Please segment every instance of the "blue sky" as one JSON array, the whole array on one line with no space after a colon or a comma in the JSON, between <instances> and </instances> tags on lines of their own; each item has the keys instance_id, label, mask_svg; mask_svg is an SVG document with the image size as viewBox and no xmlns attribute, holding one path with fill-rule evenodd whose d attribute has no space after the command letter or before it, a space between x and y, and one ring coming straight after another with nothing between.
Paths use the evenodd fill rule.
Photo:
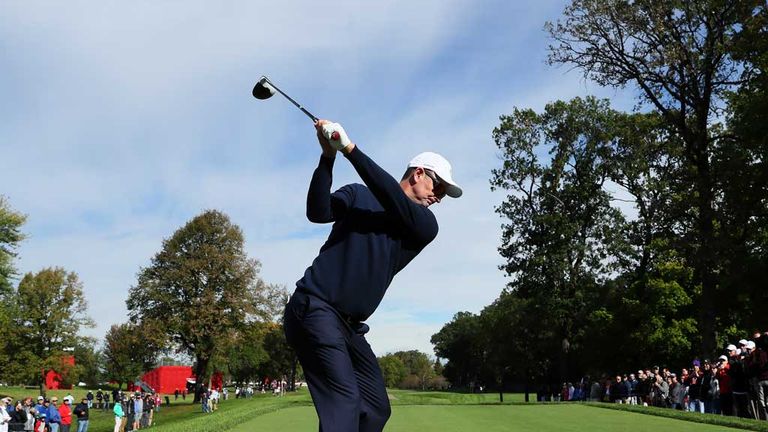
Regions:
<instances>
[{"instance_id":1,"label":"blue sky","mask_svg":"<svg viewBox=\"0 0 768 432\"><path fill-rule=\"evenodd\" d=\"M625 95L584 81L578 72L547 66L545 21L557 19L566 3L561 1L439 1L253 2L149 2L5 2L0 20L0 194L8 196L11 206L29 216L17 266L23 273L57 265L80 274L97 327L85 333L101 338L110 325L126 321L125 298L138 273L160 249L162 240L204 209L224 210L244 231L248 255L261 260L263 280L292 288L321 246L330 227L310 224L304 217L305 190L320 153L310 121L283 98L255 101L249 92L263 73L317 116L341 122L354 142L392 175L401 175L408 160L420 151L437 151L453 162L455 179L464 187L464 196L433 207L441 227L438 238L396 277L378 311L370 319L369 341L377 354L411 348L433 353L429 338L459 310L476 312L496 298L507 281L498 268L501 219L492 211L504 196L489 190L490 171L500 164L491 135L500 115L512 112L513 107L541 109L547 102L591 94L614 99L617 106L631 106ZM358 180L347 162L340 158L335 167L334 188Z\"/></svg>"}]
</instances>

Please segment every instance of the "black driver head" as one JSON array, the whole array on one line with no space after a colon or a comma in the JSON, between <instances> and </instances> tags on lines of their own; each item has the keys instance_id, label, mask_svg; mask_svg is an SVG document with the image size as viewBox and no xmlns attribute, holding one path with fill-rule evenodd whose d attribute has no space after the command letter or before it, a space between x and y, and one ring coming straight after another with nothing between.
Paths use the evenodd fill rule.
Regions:
<instances>
[{"instance_id":1,"label":"black driver head","mask_svg":"<svg viewBox=\"0 0 768 432\"><path fill-rule=\"evenodd\" d=\"M253 89L252 93L255 98L260 99L267 99L271 97L275 92L274 88L270 85L269 80L263 76L256 84Z\"/></svg>"}]
</instances>

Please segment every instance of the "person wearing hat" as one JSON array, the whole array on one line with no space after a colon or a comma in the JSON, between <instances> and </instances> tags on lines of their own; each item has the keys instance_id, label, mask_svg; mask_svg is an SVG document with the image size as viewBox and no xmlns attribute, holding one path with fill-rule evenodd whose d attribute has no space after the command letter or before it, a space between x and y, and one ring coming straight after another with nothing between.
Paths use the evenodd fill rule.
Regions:
<instances>
[{"instance_id":1,"label":"person wearing hat","mask_svg":"<svg viewBox=\"0 0 768 432\"><path fill-rule=\"evenodd\" d=\"M12 398L8 397L3 397L0 401L0 432L8 432L9 428L9 424L11 421L11 416L8 411L8 407L12 402Z\"/></svg>"},{"instance_id":2,"label":"person wearing hat","mask_svg":"<svg viewBox=\"0 0 768 432\"><path fill-rule=\"evenodd\" d=\"M47 423L51 432L59 432L62 419L61 415L58 408L58 399L55 395L50 399L50 403L48 407Z\"/></svg>"},{"instance_id":3,"label":"person wearing hat","mask_svg":"<svg viewBox=\"0 0 768 432\"><path fill-rule=\"evenodd\" d=\"M62 404L59 411L61 417L61 421L60 432L70 432L71 425L72 421L72 410L70 398L72 396L65 396L62 400Z\"/></svg>"},{"instance_id":4,"label":"person wearing hat","mask_svg":"<svg viewBox=\"0 0 768 432\"><path fill-rule=\"evenodd\" d=\"M350 140L341 125L320 119L315 126L322 153L311 180L307 200L307 217L313 223L333 223L330 235L313 262L299 281L285 311L284 328L288 342L295 349L305 374L322 430L345 431L381 431L390 416L390 407L382 375L375 356L364 336L370 328L364 323L377 308L394 276L413 260L438 234L438 223L430 208L446 197L459 198L463 192L453 179L451 164L439 154L430 152L421 153L411 160L399 182L381 168ZM347 184L331 194L332 172L338 151L348 160L365 184Z\"/></svg>"},{"instance_id":5,"label":"person wearing hat","mask_svg":"<svg viewBox=\"0 0 768 432\"><path fill-rule=\"evenodd\" d=\"M733 414L739 417L745 418L749 418L748 405L748 378L745 371L743 359L741 356L741 350L732 345L727 346L728 356L728 374L730 378L730 384L733 402ZM723 407L724 413L727 409Z\"/></svg>"}]
</instances>

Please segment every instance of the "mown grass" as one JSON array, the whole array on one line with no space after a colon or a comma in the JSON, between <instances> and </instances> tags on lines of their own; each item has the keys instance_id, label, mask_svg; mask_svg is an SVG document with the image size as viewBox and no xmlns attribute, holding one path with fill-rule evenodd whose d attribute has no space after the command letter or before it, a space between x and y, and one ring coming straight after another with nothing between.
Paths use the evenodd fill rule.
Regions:
<instances>
[{"instance_id":1,"label":"mown grass","mask_svg":"<svg viewBox=\"0 0 768 432\"><path fill-rule=\"evenodd\" d=\"M527 430L555 431L582 430L587 427L592 431L629 430L636 431L712 431L727 428L768 432L768 423L758 421L656 408L597 403L525 403L523 394L504 394L504 403L500 405L498 393L468 394L448 392L423 392L399 390L389 390L394 415L387 426L387 431L407 431L416 430L420 432L477 430L485 432ZM229 430L244 431L273 427L285 432L317 429L317 420L307 389L280 398L269 395L257 395L250 399L232 399L222 402L216 412L205 415L198 404L192 404L192 398L177 401L171 396L171 406L162 405L160 412L155 413L155 424L151 429L158 432L216 432ZM112 432L114 422L112 412L93 409L91 413L89 432ZM14 387L2 387L0 395L9 395L16 399L28 396L36 398L37 390ZM48 397L55 395L61 400L69 391L63 390L48 391ZM77 402L86 394L87 390L73 389L72 394Z\"/></svg>"},{"instance_id":2,"label":"mown grass","mask_svg":"<svg viewBox=\"0 0 768 432\"><path fill-rule=\"evenodd\" d=\"M385 429L389 432L464 432L468 431L489 432L516 432L520 431L555 432L581 432L587 430L591 432L635 431L644 432L701 432L736 431L722 426L706 425L633 413L600 409L580 404L545 404L449 405L439 405L393 406L393 413ZM313 407L298 407L285 409L254 418L233 428L232 432L247 432L257 430L277 430L281 432L317 431L318 423Z\"/></svg>"}]
</instances>

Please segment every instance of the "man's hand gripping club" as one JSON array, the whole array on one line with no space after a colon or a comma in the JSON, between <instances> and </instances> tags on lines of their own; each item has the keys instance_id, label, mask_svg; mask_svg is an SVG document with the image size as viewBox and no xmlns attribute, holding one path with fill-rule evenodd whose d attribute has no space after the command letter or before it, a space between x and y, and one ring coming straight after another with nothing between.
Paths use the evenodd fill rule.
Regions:
<instances>
[{"instance_id":1,"label":"man's hand gripping club","mask_svg":"<svg viewBox=\"0 0 768 432\"><path fill-rule=\"evenodd\" d=\"M345 153L351 152L355 145L351 141L342 126L338 123L334 123L327 120L318 120L315 124L318 140L323 150L323 154L330 157L334 156L336 151L341 151Z\"/></svg>"}]
</instances>

